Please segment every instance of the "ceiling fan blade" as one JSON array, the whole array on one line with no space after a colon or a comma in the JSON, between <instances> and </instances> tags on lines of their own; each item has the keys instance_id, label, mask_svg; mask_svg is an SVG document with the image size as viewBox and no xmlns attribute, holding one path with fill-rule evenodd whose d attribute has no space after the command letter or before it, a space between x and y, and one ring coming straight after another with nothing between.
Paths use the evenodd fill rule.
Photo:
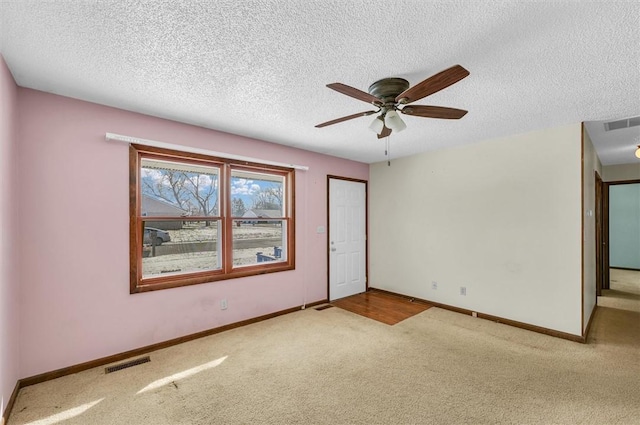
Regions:
<instances>
[{"instance_id":1,"label":"ceiling fan blade","mask_svg":"<svg viewBox=\"0 0 640 425\"><path fill-rule=\"evenodd\" d=\"M383 103L380 99L368 93L364 92L360 90L346 85L341 83L334 83L326 85L327 87L346 95L354 98L360 100L377 105L382 105Z\"/></svg>"},{"instance_id":2,"label":"ceiling fan blade","mask_svg":"<svg viewBox=\"0 0 640 425\"><path fill-rule=\"evenodd\" d=\"M466 115L468 111L454 108L435 106L409 105L400 110L404 114L422 117L446 119L459 119Z\"/></svg>"},{"instance_id":3,"label":"ceiling fan blade","mask_svg":"<svg viewBox=\"0 0 640 425\"><path fill-rule=\"evenodd\" d=\"M379 111L364 111L366 112L362 112L339 118L319 124L314 127L319 128L320 128L338 123L356 118L370 115L375 113Z\"/></svg>"},{"instance_id":4,"label":"ceiling fan blade","mask_svg":"<svg viewBox=\"0 0 640 425\"><path fill-rule=\"evenodd\" d=\"M386 124L383 128L383 129L380 134L377 135L378 139L380 139L388 136L391 134L392 130L387 127L386 128Z\"/></svg>"},{"instance_id":5,"label":"ceiling fan blade","mask_svg":"<svg viewBox=\"0 0 640 425\"><path fill-rule=\"evenodd\" d=\"M435 93L461 80L469 75L469 71L459 65L455 65L434 75L412 87L411 87L396 97L396 102L407 104L418 100Z\"/></svg>"}]
</instances>

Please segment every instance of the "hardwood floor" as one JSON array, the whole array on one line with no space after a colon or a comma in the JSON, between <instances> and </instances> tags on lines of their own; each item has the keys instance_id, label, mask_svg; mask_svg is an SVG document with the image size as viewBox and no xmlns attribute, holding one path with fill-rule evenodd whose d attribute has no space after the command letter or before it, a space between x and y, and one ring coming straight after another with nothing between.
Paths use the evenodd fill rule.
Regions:
<instances>
[{"instance_id":1,"label":"hardwood floor","mask_svg":"<svg viewBox=\"0 0 640 425\"><path fill-rule=\"evenodd\" d=\"M393 325L399 322L428 309L431 305L418 301L413 301L407 298L387 293L374 290L352 296L333 301L331 304L337 307L378 321L389 325Z\"/></svg>"}]
</instances>

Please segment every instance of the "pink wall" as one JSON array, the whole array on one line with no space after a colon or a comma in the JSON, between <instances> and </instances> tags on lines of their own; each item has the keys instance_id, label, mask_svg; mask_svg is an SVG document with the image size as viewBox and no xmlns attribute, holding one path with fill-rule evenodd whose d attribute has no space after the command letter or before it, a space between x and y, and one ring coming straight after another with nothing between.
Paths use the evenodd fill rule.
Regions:
<instances>
[{"instance_id":1,"label":"pink wall","mask_svg":"<svg viewBox=\"0 0 640 425\"><path fill-rule=\"evenodd\" d=\"M2 413L19 378L19 312L18 308L19 288L14 254L15 238L16 210L14 200L14 160L16 141L15 125L17 105L17 87L9 70L4 60L0 54L0 223L1 227L0 238L0 393L1 400L0 413Z\"/></svg>"},{"instance_id":2,"label":"pink wall","mask_svg":"<svg viewBox=\"0 0 640 425\"><path fill-rule=\"evenodd\" d=\"M368 180L368 165L209 130L26 89L18 89L18 145L20 227L20 264L23 298L22 306L21 377L26 377L185 335L327 298L326 234L316 234L317 225L326 225L326 175L330 174ZM104 141L105 132L110 132L270 160L310 166L310 170L296 172L296 270L160 291L129 295L128 259L128 146L122 143ZM222 311L219 307L221 298L227 298L229 309Z\"/></svg>"}]
</instances>

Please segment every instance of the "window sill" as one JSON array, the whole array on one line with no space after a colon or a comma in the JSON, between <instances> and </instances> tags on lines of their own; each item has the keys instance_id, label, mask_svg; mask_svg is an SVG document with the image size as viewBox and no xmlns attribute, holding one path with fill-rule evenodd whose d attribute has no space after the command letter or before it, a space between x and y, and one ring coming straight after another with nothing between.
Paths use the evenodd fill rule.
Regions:
<instances>
[{"instance_id":1,"label":"window sill","mask_svg":"<svg viewBox=\"0 0 640 425\"><path fill-rule=\"evenodd\" d=\"M156 277L144 279L139 284L133 283L130 289L131 294L188 286L197 284L210 283L224 280L254 276L283 271L295 270L295 265L286 263L280 263L267 266L262 265L258 266L249 266L237 269L229 273L215 272L200 273L187 275Z\"/></svg>"}]
</instances>

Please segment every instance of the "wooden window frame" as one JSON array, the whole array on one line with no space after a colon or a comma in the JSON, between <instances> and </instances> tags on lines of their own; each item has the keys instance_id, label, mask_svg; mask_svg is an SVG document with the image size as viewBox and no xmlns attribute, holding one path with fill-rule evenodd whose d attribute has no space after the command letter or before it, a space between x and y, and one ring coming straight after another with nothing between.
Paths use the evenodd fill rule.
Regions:
<instances>
[{"instance_id":1,"label":"wooden window frame","mask_svg":"<svg viewBox=\"0 0 640 425\"><path fill-rule=\"evenodd\" d=\"M140 145L131 144L129 152L129 188L130 222L129 236L130 242L130 290L131 294L258 275L295 269L295 170L291 168L242 161ZM143 158L160 159L188 164L212 166L220 169L219 180L219 195L220 199L218 216L179 217L180 221L220 221L222 244L222 263L220 269L164 276L142 277L143 239L144 221L175 221L177 217L145 217L141 215L141 189L140 185L141 163ZM284 216L265 220L270 221L282 221L282 225L286 227L286 247L287 257L285 261L266 262L238 267L233 265L233 223L238 217L232 217L231 186L231 175L233 170L247 171L282 176L285 184Z\"/></svg>"}]
</instances>

